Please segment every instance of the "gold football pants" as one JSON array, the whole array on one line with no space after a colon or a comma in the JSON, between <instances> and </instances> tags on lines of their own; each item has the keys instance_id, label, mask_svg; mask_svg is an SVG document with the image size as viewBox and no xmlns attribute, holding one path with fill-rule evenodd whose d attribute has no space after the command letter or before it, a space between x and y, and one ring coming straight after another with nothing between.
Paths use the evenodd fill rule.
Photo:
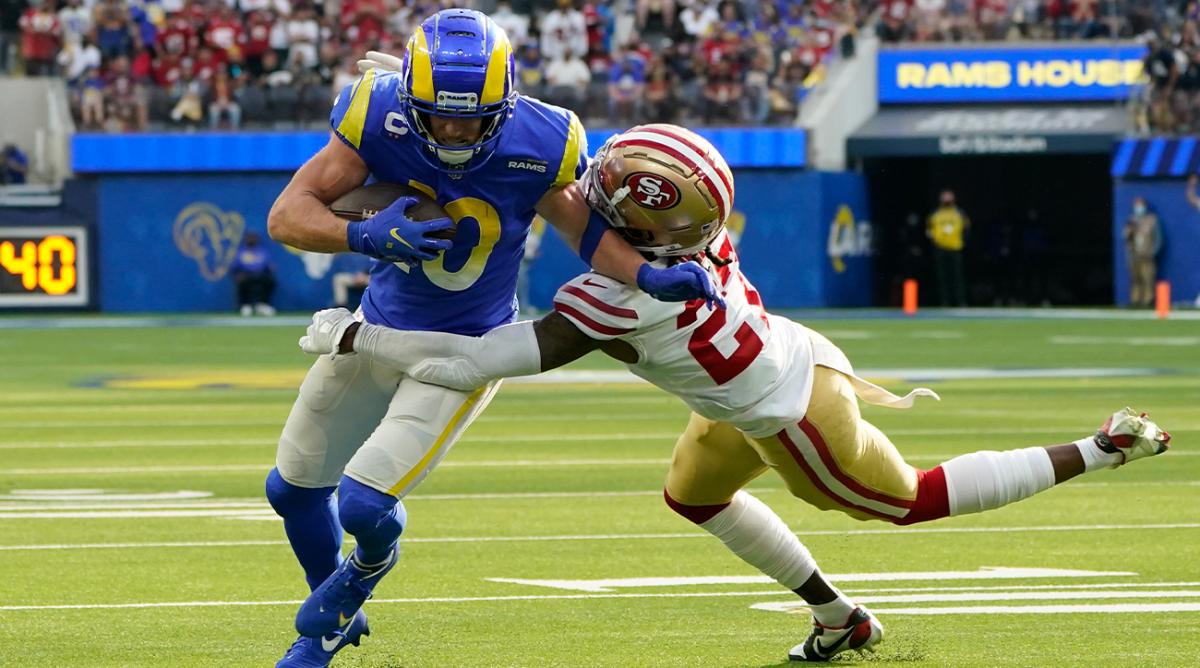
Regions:
<instances>
[{"instance_id":1,"label":"gold football pants","mask_svg":"<svg viewBox=\"0 0 1200 668\"><path fill-rule=\"evenodd\" d=\"M812 397L805 417L795 424L787 425L771 437L750 438L728 423L713 421L694 414L676 444L665 488L669 499L682 506L718 507L728 503L738 490L770 468L776 470L792 494L823 510L839 510L859 520L878 519L903 524L930 518L917 500L927 473L908 465L887 436L861 417L856 397L848 377L827 367L815 366Z\"/></svg>"}]
</instances>

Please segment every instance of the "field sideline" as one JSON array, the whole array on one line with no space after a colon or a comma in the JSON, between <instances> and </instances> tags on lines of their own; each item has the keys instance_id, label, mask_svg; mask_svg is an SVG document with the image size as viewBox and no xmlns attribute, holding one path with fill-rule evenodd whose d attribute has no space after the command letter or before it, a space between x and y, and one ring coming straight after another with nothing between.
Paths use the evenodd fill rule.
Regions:
<instances>
[{"instance_id":1,"label":"field sideline","mask_svg":"<svg viewBox=\"0 0 1200 668\"><path fill-rule=\"evenodd\" d=\"M1109 317L1094 313L1071 319L825 319L807 322L842 346L858 368L894 389L929 385L944 398L906 411L863 409L922 468L967 451L1069 442L1092 431L1113 411L1127 404L1148 412L1174 436L1170 453L1115 471L1098 472L1000 511L904 528L856 521L803 506L767 473L750 490L782 515L842 588L878 612L888 634L878 653L836 662L880 666L1194 666L1200 651L1200 357L1200 322ZM0 667L271 666L294 639L292 616L307 590L262 490L277 437L309 360L295 345L303 326L227 326L229 321L132 323L118 318L69 318L66 327L41 327L47 320L0 319ZM618 364L592 355L549 383L509 383L436 472L406 501L410 518L402 560L367 607L373 633L332 665L368 668L478 666L777 666L807 633L808 617L796 597L763 578L662 504L661 486L675 436L687 420L682 402L622 375Z\"/></svg>"}]
</instances>

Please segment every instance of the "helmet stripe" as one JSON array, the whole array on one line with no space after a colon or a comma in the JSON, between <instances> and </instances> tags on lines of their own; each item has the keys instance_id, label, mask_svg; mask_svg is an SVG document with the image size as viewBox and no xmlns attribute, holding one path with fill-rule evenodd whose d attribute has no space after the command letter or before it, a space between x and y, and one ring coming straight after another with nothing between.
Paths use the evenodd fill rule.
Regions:
<instances>
[{"instance_id":1,"label":"helmet stripe","mask_svg":"<svg viewBox=\"0 0 1200 668\"><path fill-rule=\"evenodd\" d=\"M725 169L720 168L724 165L723 159L714 160L711 155L712 151L704 149L691 140L684 134L672 131L662 125L644 126L640 131L659 133L670 137L691 148L698 154L712 167L731 195L734 191L734 186L727 174Z\"/></svg>"},{"instance_id":2,"label":"helmet stripe","mask_svg":"<svg viewBox=\"0 0 1200 668\"><path fill-rule=\"evenodd\" d=\"M355 84L347 110L337 128L337 133L343 137L356 148L360 147L362 134L368 109L376 71L375 69L369 69Z\"/></svg>"},{"instance_id":3,"label":"helmet stripe","mask_svg":"<svg viewBox=\"0 0 1200 668\"><path fill-rule=\"evenodd\" d=\"M411 79L412 94L419 99L429 102L435 102L436 98L433 80L432 63L423 26L417 29L409 44L409 61L411 65Z\"/></svg>"},{"instance_id":4,"label":"helmet stripe","mask_svg":"<svg viewBox=\"0 0 1200 668\"><path fill-rule=\"evenodd\" d=\"M717 203L722 221L726 219L732 207L731 194L717 175L717 170L698 153L689 147L666 135L639 131L632 131L620 136L613 146L641 146L661 151L675 158L700 176L701 181Z\"/></svg>"},{"instance_id":5,"label":"helmet stripe","mask_svg":"<svg viewBox=\"0 0 1200 668\"><path fill-rule=\"evenodd\" d=\"M502 29L495 27L493 31L494 40L486 73L481 99L481 104L486 105L501 101L510 87L510 77L509 66L511 54L511 45L506 35Z\"/></svg>"}]
</instances>

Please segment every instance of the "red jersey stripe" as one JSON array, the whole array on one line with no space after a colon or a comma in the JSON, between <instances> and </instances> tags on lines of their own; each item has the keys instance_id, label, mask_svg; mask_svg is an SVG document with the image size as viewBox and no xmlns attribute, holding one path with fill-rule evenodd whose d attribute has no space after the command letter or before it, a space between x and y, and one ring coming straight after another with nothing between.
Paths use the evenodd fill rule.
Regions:
<instances>
[{"instance_id":1,"label":"red jersey stripe","mask_svg":"<svg viewBox=\"0 0 1200 668\"><path fill-rule=\"evenodd\" d=\"M631 309L613 306L602 301L593 295L575 286L567 285L561 290L578 298L604 313L623 318L637 320L638 316L637 312Z\"/></svg>"},{"instance_id":2,"label":"red jersey stripe","mask_svg":"<svg viewBox=\"0 0 1200 668\"><path fill-rule=\"evenodd\" d=\"M556 300L553 305L556 311L575 320L581 325L598 333L613 336L630 333L635 329L628 329L612 327L597 322L573 307Z\"/></svg>"}]
</instances>

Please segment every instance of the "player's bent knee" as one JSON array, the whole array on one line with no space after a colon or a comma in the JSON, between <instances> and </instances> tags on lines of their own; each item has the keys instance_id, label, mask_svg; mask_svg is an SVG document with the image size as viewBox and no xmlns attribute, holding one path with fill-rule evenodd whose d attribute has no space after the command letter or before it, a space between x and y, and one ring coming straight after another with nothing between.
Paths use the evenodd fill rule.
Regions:
<instances>
[{"instance_id":1,"label":"player's bent knee","mask_svg":"<svg viewBox=\"0 0 1200 668\"><path fill-rule=\"evenodd\" d=\"M673 498L666 488L663 493L666 504L675 512L696 524L703 524L730 505L729 502L712 505L688 505L680 502Z\"/></svg>"},{"instance_id":2,"label":"player's bent knee","mask_svg":"<svg viewBox=\"0 0 1200 668\"><path fill-rule=\"evenodd\" d=\"M384 523L398 525L397 537L402 532L407 520L406 511L401 501L396 497L377 490L349 477L343 477L338 489L338 515L342 525L348 533L357 536L374 532Z\"/></svg>"},{"instance_id":3,"label":"player's bent knee","mask_svg":"<svg viewBox=\"0 0 1200 668\"><path fill-rule=\"evenodd\" d=\"M285 517L292 513L304 511L328 502L335 489L334 487L308 488L298 486L286 481L277 468L273 468L268 475L265 482L265 490L268 501L278 515Z\"/></svg>"},{"instance_id":4,"label":"player's bent knee","mask_svg":"<svg viewBox=\"0 0 1200 668\"><path fill-rule=\"evenodd\" d=\"M904 517L892 519L894 524L904 526L946 517L950 513L948 491L945 474L941 466L928 470L916 469L918 481L917 488L917 494L909 511Z\"/></svg>"}]
</instances>

